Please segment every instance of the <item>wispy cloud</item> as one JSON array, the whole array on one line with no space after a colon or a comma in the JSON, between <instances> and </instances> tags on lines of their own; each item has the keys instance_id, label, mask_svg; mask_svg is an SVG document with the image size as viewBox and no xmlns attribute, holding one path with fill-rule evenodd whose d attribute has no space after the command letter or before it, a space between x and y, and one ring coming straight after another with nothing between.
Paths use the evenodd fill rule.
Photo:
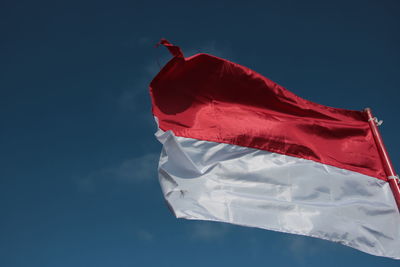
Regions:
<instances>
[{"instance_id":1,"label":"wispy cloud","mask_svg":"<svg viewBox=\"0 0 400 267\"><path fill-rule=\"evenodd\" d=\"M319 243L324 242L320 240L316 240L313 238L304 236L296 235L290 235L290 236L288 240L289 244L288 245L288 249L290 253L296 260L299 264L304 264L308 258L312 257L320 253L318 253L320 248L319 247L315 242Z\"/></svg>"},{"instance_id":2,"label":"wispy cloud","mask_svg":"<svg viewBox=\"0 0 400 267\"><path fill-rule=\"evenodd\" d=\"M124 160L120 163L115 165L116 166L107 167L94 171L86 176L78 180L78 185L81 190L86 191L95 191L96 185L100 183L110 182L130 184L131 183L140 183L155 180L157 168L157 162L159 157L159 153L149 153L144 155Z\"/></svg>"},{"instance_id":3,"label":"wispy cloud","mask_svg":"<svg viewBox=\"0 0 400 267\"><path fill-rule=\"evenodd\" d=\"M124 161L118 166L109 170L110 174L115 178L123 182L141 182L149 180L155 177L156 171L157 162L159 157L159 153L150 153L139 157L128 159Z\"/></svg>"},{"instance_id":4,"label":"wispy cloud","mask_svg":"<svg viewBox=\"0 0 400 267\"><path fill-rule=\"evenodd\" d=\"M148 230L142 229L137 229L134 233L135 237L140 240L143 241L149 242L153 241L155 237L153 233L149 232Z\"/></svg>"},{"instance_id":5,"label":"wispy cloud","mask_svg":"<svg viewBox=\"0 0 400 267\"><path fill-rule=\"evenodd\" d=\"M214 222L200 221L198 222L193 222L188 228L189 236L194 239L198 240L207 241L211 241L220 240L228 234L229 230L229 226L226 224Z\"/></svg>"},{"instance_id":6,"label":"wispy cloud","mask_svg":"<svg viewBox=\"0 0 400 267\"><path fill-rule=\"evenodd\" d=\"M143 36L139 38L138 38L137 42L141 45L151 45L151 39L147 36Z\"/></svg>"},{"instance_id":7,"label":"wispy cloud","mask_svg":"<svg viewBox=\"0 0 400 267\"><path fill-rule=\"evenodd\" d=\"M138 87L146 88L144 84L143 85L134 87L131 89L124 90L121 94L117 99L117 104L122 110L137 111L139 110L140 104L139 100L143 100L143 95L145 90L138 90L132 89L135 88L140 88Z\"/></svg>"},{"instance_id":8,"label":"wispy cloud","mask_svg":"<svg viewBox=\"0 0 400 267\"><path fill-rule=\"evenodd\" d=\"M198 53L205 53L213 55L219 57L221 57L229 59L232 55L231 49L230 45L226 43L222 44L217 42L213 40L214 41L207 41L198 45L199 46L188 48L190 49L184 49L185 55L186 56L191 56Z\"/></svg>"}]
</instances>

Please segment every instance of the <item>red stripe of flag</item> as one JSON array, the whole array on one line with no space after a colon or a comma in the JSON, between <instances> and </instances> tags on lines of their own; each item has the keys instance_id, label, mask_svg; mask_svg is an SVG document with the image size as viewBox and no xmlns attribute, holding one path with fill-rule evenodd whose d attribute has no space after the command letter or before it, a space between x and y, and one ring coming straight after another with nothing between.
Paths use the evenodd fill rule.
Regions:
<instances>
[{"instance_id":1,"label":"red stripe of flag","mask_svg":"<svg viewBox=\"0 0 400 267\"><path fill-rule=\"evenodd\" d=\"M178 52L175 57L163 68L150 84L153 106L153 112L159 121L159 126L163 131L171 130L178 136L249 147L306 159L357 172L384 180L387 180L365 112L327 107L301 98L276 83L248 68L217 57L205 54L198 54L186 59Z\"/></svg>"}]
</instances>

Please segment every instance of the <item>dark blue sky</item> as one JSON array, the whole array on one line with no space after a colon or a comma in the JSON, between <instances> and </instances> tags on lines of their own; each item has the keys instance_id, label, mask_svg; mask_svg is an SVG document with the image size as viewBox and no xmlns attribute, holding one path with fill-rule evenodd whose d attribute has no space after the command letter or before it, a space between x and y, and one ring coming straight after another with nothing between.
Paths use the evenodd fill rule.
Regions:
<instances>
[{"instance_id":1,"label":"dark blue sky","mask_svg":"<svg viewBox=\"0 0 400 267\"><path fill-rule=\"evenodd\" d=\"M156 173L157 158L161 147L154 138L155 126L152 117L147 85L170 56L164 48L154 49L154 45L162 36L181 46L186 56L199 52L210 53L249 67L279 83L304 98L330 106L352 109L371 107L377 116L385 121L381 130L396 168L400 168L399 112L398 101L400 94L400 2L393 0L357 1L214 1L20 1L2 0L0 7L0 267L158 266L400 266L398 261L368 255L353 249L322 240L224 224L175 219L164 204Z\"/></svg>"}]
</instances>

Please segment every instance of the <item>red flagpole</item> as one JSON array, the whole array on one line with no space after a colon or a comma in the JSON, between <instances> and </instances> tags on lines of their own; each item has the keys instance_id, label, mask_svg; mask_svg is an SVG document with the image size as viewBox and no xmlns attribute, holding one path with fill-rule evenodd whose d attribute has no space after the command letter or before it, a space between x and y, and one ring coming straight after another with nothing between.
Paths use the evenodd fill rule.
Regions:
<instances>
[{"instance_id":1,"label":"red flagpole","mask_svg":"<svg viewBox=\"0 0 400 267\"><path fill-rule=\"evenodd\" d=\"M388 178L388 181L392 190L395 200L400 211L400 189L398 181L395 177L396 177L396 172L395 174L394 168L380 134L379 130L377 126L377 119L373 116L370 108L366 108L365 111L368 117L368 121L370 126L381 157L384 166L385 172Z\"/></svg>"}]
</instances>

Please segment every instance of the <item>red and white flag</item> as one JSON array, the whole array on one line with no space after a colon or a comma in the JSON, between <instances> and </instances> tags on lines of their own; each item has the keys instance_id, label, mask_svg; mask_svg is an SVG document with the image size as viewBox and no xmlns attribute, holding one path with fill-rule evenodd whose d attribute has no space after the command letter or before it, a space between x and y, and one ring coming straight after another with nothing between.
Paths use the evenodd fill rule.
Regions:
<instances>
[{"instance_id":1,"label":"red and white flag","mask_svg":"<svg viewBox=\"0 0 400 267\"><path fill-rule=\"evenodd\" d=\"M178 47L163 39L161 44L165 45L174 56L153 79L150 86L154 114L159 126L156 136L163 146L159 164L159 180L166 200L177 218L217 221L315 237L335 241L371 254L400 259L400 215L388 180L388 176L371 125L367 112L341 109L324 106L301 98L276 83L245 67L208 54L198 54L186 59Z\"/></svg>"}]
</instances>

